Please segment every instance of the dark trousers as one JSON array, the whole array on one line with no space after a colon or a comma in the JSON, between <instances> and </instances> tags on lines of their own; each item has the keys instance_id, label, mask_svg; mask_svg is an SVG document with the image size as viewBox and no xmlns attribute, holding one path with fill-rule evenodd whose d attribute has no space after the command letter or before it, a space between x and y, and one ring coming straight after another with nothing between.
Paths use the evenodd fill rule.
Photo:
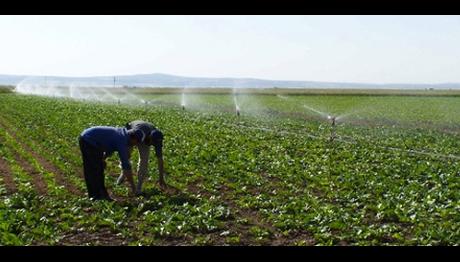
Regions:
<instances>
[{"instance_id":1,"label":"dark trousers","mask_svg":"<svg viewBox=\"0 0 460 262\"><path fill-rule=\"evenodd\" d=\"M106 199L110 198L107 191L105 187L104 178L104 165L103 152L100 148L95 147L87 142L81 137L79 137L79 143L83 161L84 175L89 197L95 199Z\"/></svg>"}]
</instances>

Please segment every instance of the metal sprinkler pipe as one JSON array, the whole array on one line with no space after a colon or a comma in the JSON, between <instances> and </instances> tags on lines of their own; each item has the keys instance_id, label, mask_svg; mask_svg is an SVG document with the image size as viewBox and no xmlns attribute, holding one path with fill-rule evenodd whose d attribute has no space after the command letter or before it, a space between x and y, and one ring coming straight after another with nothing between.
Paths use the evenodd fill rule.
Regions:
<instances>
[{"instance_id":1,"label":"metal sprinkler pipe","mask_svg":"<svg viewBox=\"0 0 460 262\"><path fill-rule=\"evenodd\" d=\"M336 137L336 116L330 116L329 114L328 119L331 120L331 129L330 140L332 143Z\"/></svg>"}]
</instances>

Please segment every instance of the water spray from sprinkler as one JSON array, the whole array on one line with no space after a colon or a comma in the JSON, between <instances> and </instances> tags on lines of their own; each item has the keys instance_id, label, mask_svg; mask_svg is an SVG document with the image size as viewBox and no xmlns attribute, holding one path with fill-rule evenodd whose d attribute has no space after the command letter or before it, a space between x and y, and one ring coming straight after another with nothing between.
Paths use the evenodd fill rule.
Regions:
<instances>
[{"instance_id":1,"label":"water spray from sprinkler","mask_svg":"<svg viewBox=\"0 0 460 262\"><path fill-rule=\"evenodd\" d=\"M330 140L331 142L334 141L334 140L336 136L336 123L337 117L335 116L328 115L327 117L331 122L331 129Z\"/></svg>"},{"instance_id":2,"label":"water spray from sprinkler","mask_svg":"<svg viewBox=\"0 0 460 262\"><path fill-rule=\"evenodd\" d=\"M185 100L185 89L182 93L181 106L183 111L184 109L185 111L185 103L186 105Z\"/></svg>"},{"instance_id":3,"label":"water spray from sprinkler","mask_svg":"<svg viewBox=\"0 0 460 262\"><path fill-rule=\"evenodd\" d=\"M239 118L240 114L240 109L236 96L235 91L233 97L235 108L236 114Z\"/></svg>"},{"instance_id":4,"label":"water spray from sprinkler","mask_svg":"<svg viewBox=\"0 0 460 262\"><path fill-rule=\"evenodd\" d=\"M329 118L328 117L330 116L324 112L318 110L308 106L304 104L303 107L315 113L320 115L320 116L324 118L325 117Z\"/></svg>"},{"instance_id":5,"label":"water spray from sprinkler","mask_svg":"<svg viewBox=\"0 0 460 262\"><path fill-rule=\"evenodd\" d=\"M334 126L336 125L336 116L334 116L328 115L328 120L331 120L331 125Z\"/></svg>"},{"instance_id":6,"label":"water spray from sprinkler","mask_svg":"<svg viewBox=\"0 0 460 262\"><path fill-rule=\"evenodd\" d=\"M285 100L289 98L288 97L281 95L278 94L277 96L278 98L285 99Z\"/></svg>"}]
</instances>

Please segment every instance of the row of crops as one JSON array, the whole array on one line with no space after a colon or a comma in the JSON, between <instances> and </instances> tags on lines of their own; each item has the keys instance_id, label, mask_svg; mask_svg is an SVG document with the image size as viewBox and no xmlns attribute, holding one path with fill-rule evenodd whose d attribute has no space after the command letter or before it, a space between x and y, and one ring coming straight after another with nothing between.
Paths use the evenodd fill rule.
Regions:
<instances>
[{"instance_id":1,"label":"row of crops","mask_svg":"<svg viewBox=\"0 0 460 262\"><path fill-rule=\"evenodd\" d=\"M4 245L40 244L117 245L195 245L203 244L224 245L384 245L452 245L460 242L460 163L455 157L460 155L460 143L458 138L460 104L456 97L379 97L301 96L282 98L275 96L240 96L243 116L237 117L232 110L232 97L222 95L189 97L187 111L173 105L181 95L145 96L155 102L142 105L107 104L0 93L0 180L0 243ZM84 128L96 125L122 126L133 119L142 119L153 123L165 133L164 151L168 183L178 190L171 192L161 191L156 185L157 173L154 160L150 164L150 174L143 197L130 198L125 185L114 185L119 171L116 155L109 160L105 183L117 202L92 202L87 199L77 138ZM330 141L331 124L303 108L303 104L337 115L355 112L338 126L336 131L338 139Z\"/></svg>"}]
</instances>

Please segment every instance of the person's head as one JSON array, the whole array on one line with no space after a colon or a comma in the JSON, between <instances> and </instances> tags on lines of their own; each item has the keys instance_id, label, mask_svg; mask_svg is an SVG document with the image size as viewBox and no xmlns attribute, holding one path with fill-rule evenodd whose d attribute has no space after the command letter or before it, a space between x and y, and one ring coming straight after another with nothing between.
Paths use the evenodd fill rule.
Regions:
<instances>
[{"instance_id":1,"label":"person's head","mask_svg":"<svg viewBox=\"0 0 460 262\"><path fill-rule=\"evenodd\" d=\"M132 130L128 130L127 134L129 135L129 141L130 145L136 145L141 143L144 142L144 141L146 137L145 133L141 130L139 129L133 130L135 129L130 129Z\"/></svg>"},{"instance_id":2,"label":"person's head","mask_svg":"<svg viewBox=\"0 0 460 262\"><path fill-rule=\"evenodd\" d=\"M163 134L160 130L156 129L152 130L149 135L145 138L144 143L147 145L151 145L155 146L162 145L163 135Z\"/></svg>"}]
</instances>

